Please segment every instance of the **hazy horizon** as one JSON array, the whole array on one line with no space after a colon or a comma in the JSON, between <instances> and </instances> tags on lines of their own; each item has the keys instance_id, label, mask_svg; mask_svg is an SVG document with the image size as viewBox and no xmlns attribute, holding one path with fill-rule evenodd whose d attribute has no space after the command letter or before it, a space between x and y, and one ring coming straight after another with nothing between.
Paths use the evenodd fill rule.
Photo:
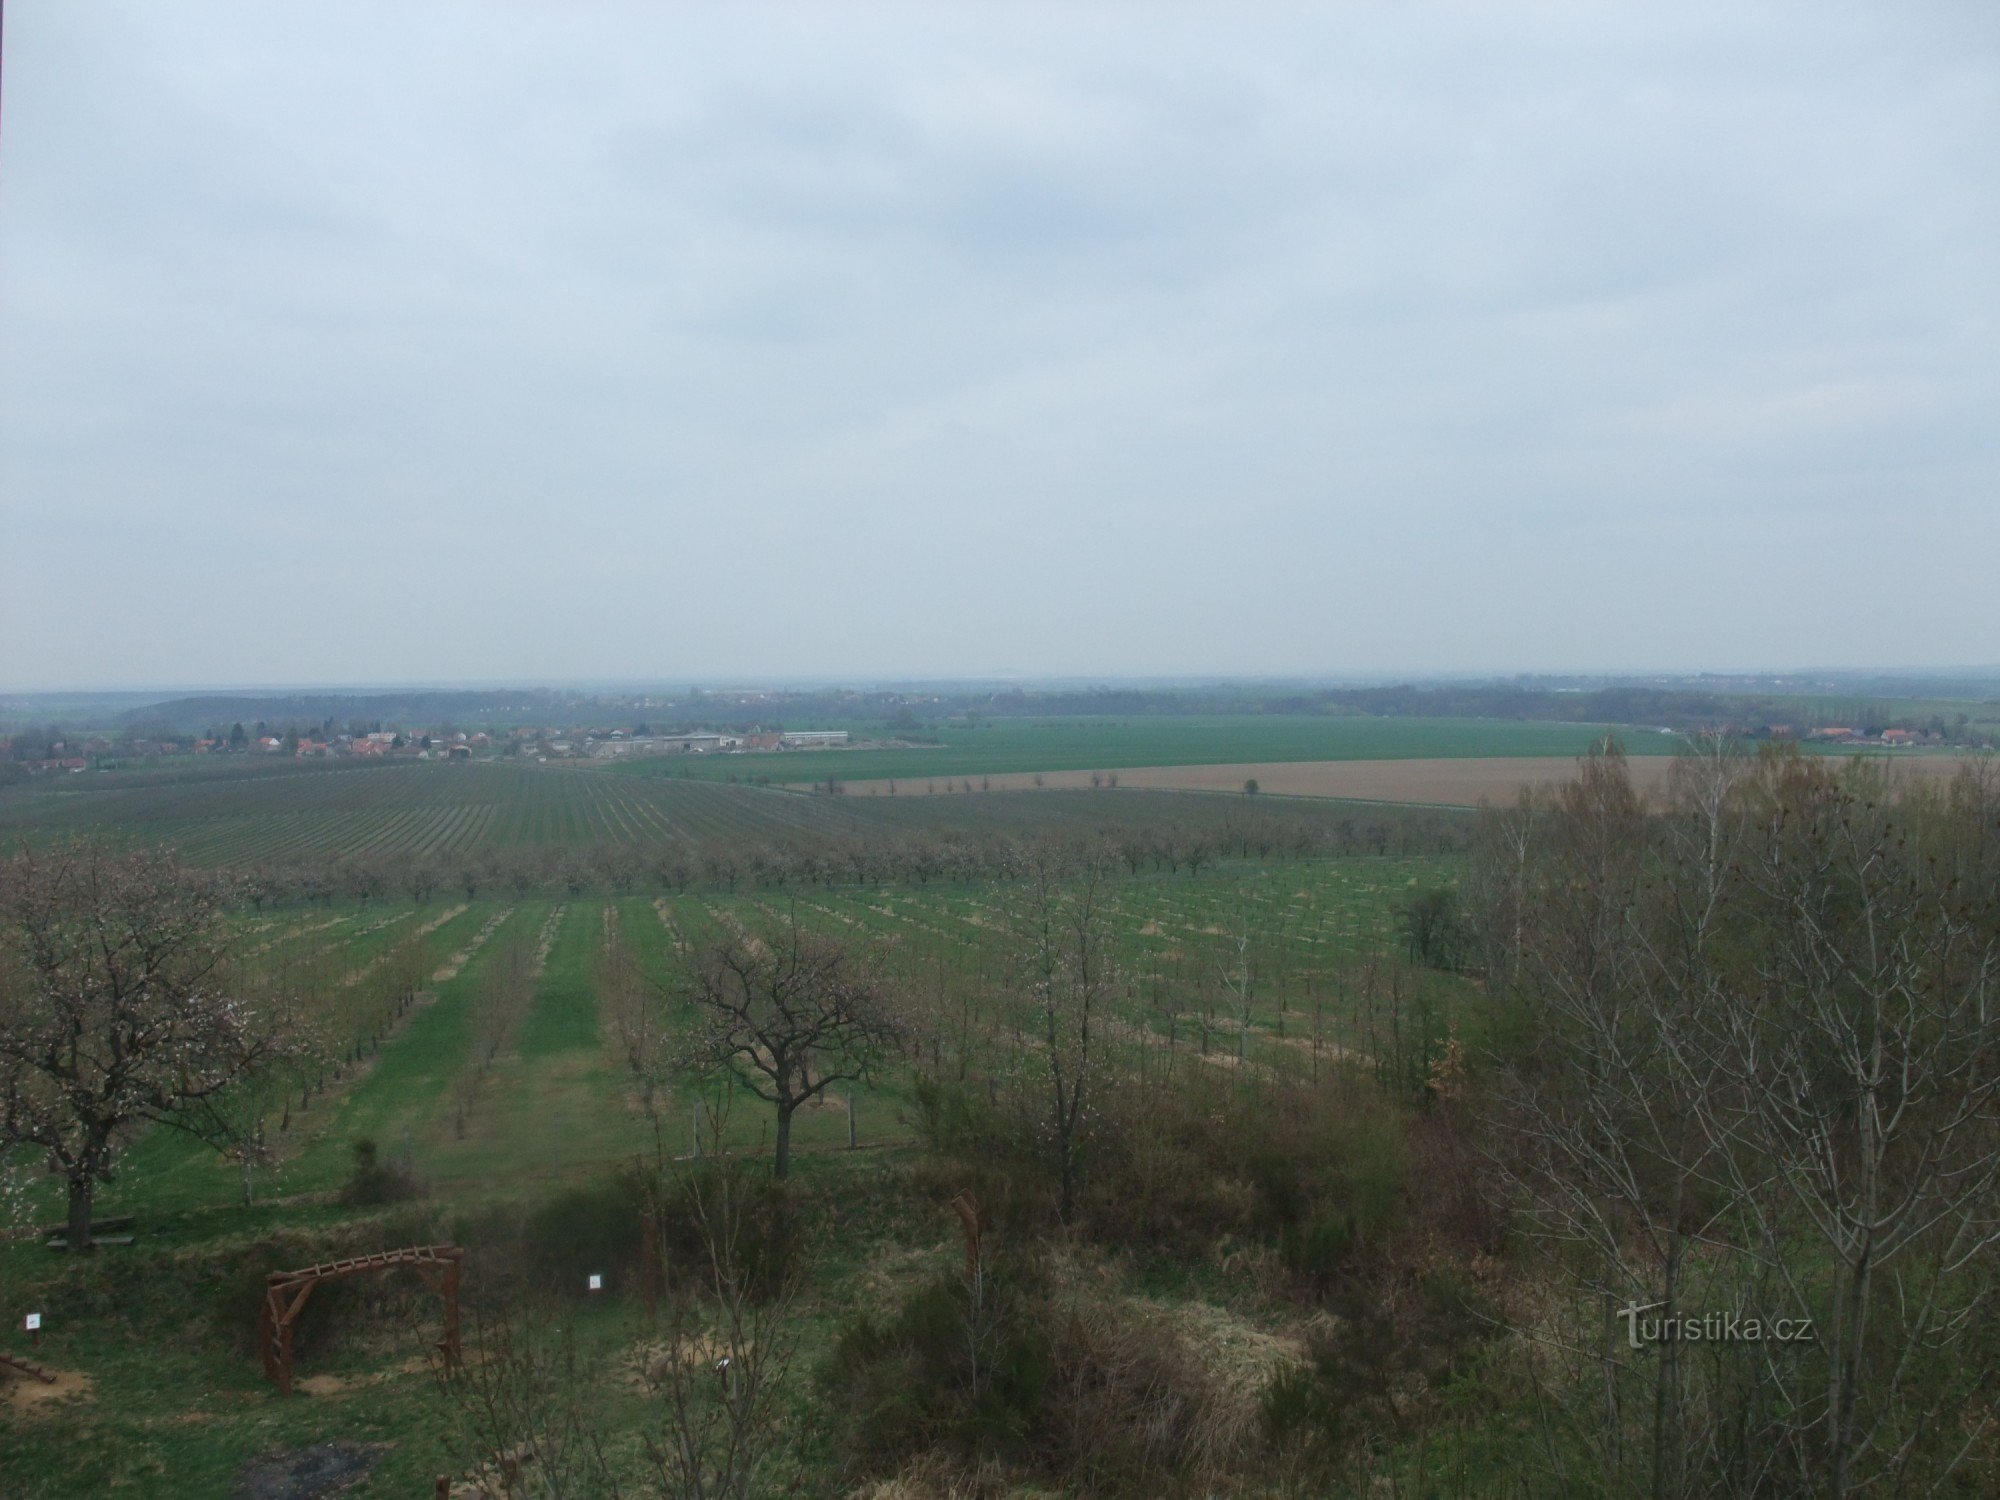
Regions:
<instances>
[{"instance_id":1,"label":"hazy horizon","mask_svg":"<svg viewBox=\"0 0 2000 1500\"><path fill-rule=\"evenodd\" d=\"M503 691L665 695L686 692L766 692L967 690L1012 687L1052 692L1129 689L1194 691L1262 687L1340 688L1409 685L1418 687L1583 681L1618 683L1806 683L1834 692L1862 692L1862 687L1845 679L1902 682L1911 686L1976 684L2000 688L2000 665L1953 665L1930 668L1815 667L1787 669L1551 672L1537 669L1488 673L996 674L768 674L740 677L694 676L671 679L624 677L580 678L499 677L479 679L362 679L343 681L204 682L72 685L23 689L0 683L0 699L236 696L305 695L344 696Z\"/></svg>"},{"instance_id":2,"label":"hazy horizon","mask_svg":"<svg viewBox=\"0 0 2000 1500\"><path fill-rule=\"evenodd\" d=\"M1957 671L2000 655L1991 588L2000 545L2000 180L2000 13L1961 6L1428 7L512 7L363 3L328 12L80 0L7 15L0 191L0 682L5 692L263 690L282 684L1433 678Z\"/></svg>"}]
</instances>

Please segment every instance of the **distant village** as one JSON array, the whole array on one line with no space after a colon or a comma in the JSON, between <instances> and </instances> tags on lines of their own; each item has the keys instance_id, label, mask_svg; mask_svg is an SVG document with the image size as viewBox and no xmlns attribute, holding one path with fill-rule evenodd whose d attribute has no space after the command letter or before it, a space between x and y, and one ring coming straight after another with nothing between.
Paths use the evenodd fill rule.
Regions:
<instances>
[{"instance_id":1,"label":"distant village","mask_svg":"<svg viewBox=\"0 0 2000 1500\"><path fill-rule=\"evenodd\" d=\"M261 722L248 726L239 723L198 735L67 735L22 733L0 743L0 757L18 772L61 773L108 767L127 761L170 756L256 756L307 759L339 758L433 760L513 759L530 761L635 759L668 756L776 753L849 747L848 729L787 730L756 727L739 730L692 728L659 733L647 728L520 727L499 732L368 727L337 731L330 723L303 729L293 725L279 729Z\"/></svg>"},{"instance_id":2,"label":"distant village","mask_svg":"<svg viewBox=\"0 0 2000 1500\"><path fill-rule=\"evenodd\" d=\"M1789 724L1768 724L1747 732L1728 730L1750 740L1798 740L1815 744L1892 749L1947 745L1956 741L1942 727L1922 728L1823 726L1801 729ZM1662 729L1661 733L1680 733L1671 729Z\"/></svg>"}]
</instances>

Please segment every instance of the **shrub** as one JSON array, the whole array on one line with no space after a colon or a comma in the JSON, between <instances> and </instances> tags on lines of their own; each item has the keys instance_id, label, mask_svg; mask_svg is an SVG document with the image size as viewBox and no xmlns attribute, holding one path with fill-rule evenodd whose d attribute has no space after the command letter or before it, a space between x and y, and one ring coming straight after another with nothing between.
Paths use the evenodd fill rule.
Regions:
<instances>
[{"instance_id":1,"label":"shrub","mask_svg":"<svg viewBox=\"0 0 2000 1500\"><path fill-rule=\"evenodd\" d=\"M1476 952L1475 933L1456 888L1446 886L1410 890L1395 915L1408 959L1413 963L1450 972L1462 972Z\"/></svg>"},{"instance_id":2,"label":"shrub","mask_svg":"<svg viewBox=\"0 0 2000 1500\"><path fill-rule=\"evenodd\" d=\"M637 1265L641 1241L640 1198L638 1186L629 1173L564 1191L531 1209L520 1229L521 1260L529 1275L544 1289L584 1294L589 1274L597 1273L621 1279Z\"/></svg>"},{"instance_id":3,"label":"shrub","mask_svg":"<svg viewBox=\"0 0 2000 1500\"><path fill-rule=\"evenodd\" d=\"M1499 1325L1475 1287L1452 1269L1437 1269L1404 1286L1347 1278L1334 1283L1326 1300L1335 1317L1319 1326L1309 1342L1309 1362L1278 1373L1269 1383L1263 1398L1264 1423L1273 1440L1325 1466L1385 1434L1404 1435L1422 1414L1416 1408L1453 1377L1462 1374Z\"/></svg>"},{"instance_id":4,"label":"shrub","mask_svg":"<svg viewBox=\"0 0 2000 1500\"><path fill-rule=\"evenodd\" d=\"M731 1217L721 1211L726 1195L735 1195L741 1211L734 1216L735 1234L730 1253L752 1299L761 1302L772 1296L793 1276L803 1250L801 1230L786 1183L759 1171L746 1171L739 1161L707 1158L676 1174L656 1190L660 1255L670 1276L694 1274L705 1278L711 1268L710 1228L704 1228L704 1219L720 1234Z\"/></svg>"},{"instance_id":5,"label":"shrub","mask_svg":"<svg viewBox=\"0 0 2000 1500\"><path fill-rule=\"evenodd\" d=\"M363 1137L353 1143L354 1166L348 1180L341 1190L340 1201L348 1206L375 1206L407 1200L422 1195L422 1183L406 1163L382 1161L377 1143L371 1138Z\"/></svg>"},{"instance_id":6,"label":"shrub","mask_svg":"<svg viewBox=\"0 0 2000 1500\"><path fill-rule=\"evenodd\" d=\"M1039 1421L1052 1373L1049 1338L1031 1295L1033 1274L1003 1262L989 1265L976 1298L966 1278L945 1273L919 1284L887 1317L864 1312L843 1330L821 1374L822 1389L838 1416L837 1439L844 1459L857 1474L888 1474L916 1455L942 1448L964 1463L990 1457L1025 1458Z\"/></svg>"},{"instance_id":7,"label":"shrub","mask_svg":"<svg viewBox=\"0 0 2000 1500\"><path fill-rule=\"evenodd\" d=\"M941 1273L918 1284L886 1317L864 1313L844 1329L820 1377L843 1456L855 1477L945 1469L945 1491L1001 1466L1077 1494L1206 1493L1205 1486L1242 1459L1263 1433L1260 1400L1269 1349L1250 1349L1250 1366L1236 1368L1211 1345L1213 1323L1178 1323L1176 1313L1104 1292L1094 1279L1031 1264L991 1264L977 1299L963 1275Z\"/></svg>"},{"instance_id":8,"label":"shrub","mask_svg":"<svg viewBox=\"0 0 2000 1500\"><path fill-rule=\"evenodd\" d=\"M365 1289L346 1279L319 1283L292 1324L294 1358L309 1361L338 1346L341 1330L351 1323L356 1307L364 1300ZM259 1337L267 1271L247 1265L239 1269L215 1295L211 1307L211 1323L238 1355L247 1358L262 1358Z\"/></svg>"}]
</instances>

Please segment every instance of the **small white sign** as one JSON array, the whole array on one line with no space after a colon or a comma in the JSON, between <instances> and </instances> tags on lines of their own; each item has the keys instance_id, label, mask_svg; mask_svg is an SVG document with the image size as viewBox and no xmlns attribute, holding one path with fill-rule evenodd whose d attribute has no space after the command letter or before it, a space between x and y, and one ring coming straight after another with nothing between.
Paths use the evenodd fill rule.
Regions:
<instances>
[{"instance_id":1,"label":"small white sign","mask_svg":"<svg viewBox=\"0 0 2000 1500\"><path fill-rule=\"evenodd\" d=\"M593 1291L600 1291L602 1288L602 1275L593 1273L588 1276L588 1290Z\"/></svg>"},{"instance_id":2,"label":"small white sign","mask_svg":"<svg viewBox=\"0 0 2000 1500\"><path fill-rule=\"evenodd\" d=\"M42 1325L42 1315L38 1313L28 1313L25 1318L25 1331L38 1331Z\"/></svg>"}]
</instances>

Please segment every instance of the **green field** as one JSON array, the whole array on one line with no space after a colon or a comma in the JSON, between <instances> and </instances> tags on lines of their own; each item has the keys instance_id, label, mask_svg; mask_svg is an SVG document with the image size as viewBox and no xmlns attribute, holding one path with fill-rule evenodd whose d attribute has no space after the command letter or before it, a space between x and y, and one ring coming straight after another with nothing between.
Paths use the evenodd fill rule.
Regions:
<instances>
[{"instance_id":1,"label":"green field","mask_svg":"<svg viewBox=\"0 0 2000 1500\"><path fill-rule=\"evenodd\" d=\"M358 1055L310 1103L286 1101L278 1164L259 1175L257 1206L241 1205L238 1171L209 1148L165 1131L138 1139L98 1212L136 1216L137 1244L103 1249L88 1267L65 1265L32 1241L0 1246L0 1306L36 1305L50 1318L42 1359L91 1383L56 1419L17 1418L0 1445L0 1494L56 1497L172 1483L175 1493L219 1493L260 1454L357 1436L387 1445L356 1496L418 1494L435 1474L463 1466L451 1409L416 1359L431 1311L408 1290L342 1307L357 1331L313 1351L300 1370L326 1383L287 1403L273 1397L227 1308L233 1287L282 1262L316 1259L326 1247L450 1234L476 1243L542 1196L603 1178L638 1158L688 1152L694 1108L731 1092L724 1075L680 1080L659 1103L660 1136L641 1108L595 969L615 932L653 980L678 987L687 956L732 931L767 926L794 909L813 928L877 950L917 1018L908 1053L854 1093L852 1125L844 1093L801 1115L794 1128L804 1202L837 1202L843 1181L879 1182L914 1145L913 1077L1003 1075L1026 1055L994 981L1006 965L1005 884L824 890L808 898L696 895L333 907L236 918L235 946L247 970L314 976L329 1027L359 1026ZM1458 979L1391 966L1394 905L1412 885L1454 878L1451 860L1377 858L1226 863L1200 874L1117 876L1110 907L1118 974L1101 1045L1163 1075L1333 1071L1343 1056L1377 1072L1420 1076L1467 991ZM827 1237L806 1312L810 1326L834 1328L859 1294L872 1234L909 1232L848 1222L840 1241ZM334 1202L361 1137L428 1184L422 1204L359 1214ZM538 944L532 1000L482 1071L479 1048L509 935ZM398 956L419 955L432 987L383 1030L375 1020ZM738 1091L728 1121L733 1147L756 1156L769 1150L770 1107ZM622 1348L635 1311L626 1293L575 1314L603 1350ZM104 1302L101 1286L163 1275L188 1288L179 1300L133 1289ZM1222 979L1245 971L1256 976L1247 1030ZM35 1192L34 1217L60 1217L55 1193ZM790 1462L824 1464L809 1435ZM949 1243L926 1217L923 1243Z\"/></svg>"},{"instance_id":2,"label":"green field","mask_svg":"<svg viewBox=\"0 0 2000 1500\"><path fill-rule=\"evenodd\" d=\"M92 834L173 847L191 863L238 868L319 860L454 861L521 851L746 850L911 835L1078 833L1222 821L1214 799L1148 792L836 800L784 792L783 784L893 776L967 783L984 774L1269 761L1574 756L1603 738L1598 726L1467 720L1252 716L1186 718L1002 720L944 727L938 744L898 749L675 757L635 762L274 762L238 757L49 776L0 790L0 841ZM1633 754L1669 754L1672 738L1631 735ZM1355 816L1330 804L1291 815L1324 824Z\"/></svg>"},{"instance_id":3,"label":"green field","mask_svg":"<svg viewBox=\"0 0 2000 1500\"><path fill-rule=\"evenodd\" d=\"M619 763L618 773L642 778L808 782L832 776L846 781L891 777L961 777L1000 773L1284 761L1576 756L1602 739L1609 726L1493 720L1307 716L1216 715L1109 719L1002 719L946 724L935 731L938 742L895 749L787 752L776 756L667 757ZM1659 736L1629 735L1632 754L1671 754L1672 741ZM879 725L851 725L855 738L881 736Z\"/></svg>"},{"instance_id":4,"label":"green field","mask_svg":"<svg viewBox=\"0 0 2000 1500\"><path fill-rule=\"evenodd\" d=\"M673 980L681 957L744 927L771 926L795 909L812 928L881 945L898 982L929 995L930 1014L954 1013L962 999L984 1007L1002 960L1006 886L980 883L826 890L803 896L712 894L340 907L243 922L237 945L251 971L304 973L303 956L318 951L338 958L322 989L347 1014L348 992L388 981L376 959L423 933L426 972L471 951L399 1024L379 1052L331 1089L332 1102L300 1113L283 1161L265 1180L276 1195L329 1192L347 1171L350 1141L365 1135L408 1157L429 1181L472 1186L610 1166L650 1147L650 1126L632 1107L610 1022L599 1013L592 972L613 923L660 979ZM1455 878L1455 859L1396 857L1228 863L1196 875L1120 876L1111 908L1122 989L1118 1019L1174 1048L1234 1050L1224 1019L1166 999L1204 992L1217 1005L1223 970L1245 961L1259 975L1249 1042L1253 1055L1282 1056L1277 1049L1317 1033L1328 1049L1385 1050L1367 1015L1348 1005L1352 966L1394 944L1393 903L1414 884ZM461 1130L447 1099L455 1079L472 1065L472 1039L502 935L517 932L551 937L533 1000ZM141 1143L129 1181L106 1191L107 1212L179 1212L226 1207L237 1180L210 1150L166 1132ZM857 1125L867 1140L906 1139L906 1089L893 1074L866 1092ZM803 1144L845 1144L845 1111L799 1122ZM733 1123L746 1144L768 1128L767 1113L745 1095ZM668 1111L683 1134L692 1093Z\"/></svg>"},{"instance_id":5,"label":"green field","mask_svg":"<svg viewBox=\"0 0 2000 1500\"><path fill-rule=\"evenodd\" d=\"M306 857L456 855L492 849L583 847L734 840L743 842L833 831L850 824L841 812L800 798L729 786L656 786L608 776L599 767L402 762L299 770L289 775L258 774L126 784L118 772L51 779L0 795L0 837L13 830L53 833L107 831L130 841L171 844L197 864L235 864Z\"/></svg>"},{"instance_id":6,"label":"green field","mask_svg":"<svg viewBox=\"0 0 2000 1500\"><path fill-rule=\"evenodd\" d=\"M0 792L0 842L89 834L172 846L190 863L236 868L345 860L450 864L491 856L556 851L602 855L607 851L723 852L734 858L760 848L828 847L908 836L1087 834L1174 826L1218 828L1245 815L1232 799L1136 791L844 799L674 776L630 776L597 764L397 763L243 774L127 779L119 772L45 778ZM1282 815L1294 825L1325 829L1355 818L1353 805L1292 803ZM731 758L734 766L778 764L775 758Z\"/></svg>"}]
</instances>

